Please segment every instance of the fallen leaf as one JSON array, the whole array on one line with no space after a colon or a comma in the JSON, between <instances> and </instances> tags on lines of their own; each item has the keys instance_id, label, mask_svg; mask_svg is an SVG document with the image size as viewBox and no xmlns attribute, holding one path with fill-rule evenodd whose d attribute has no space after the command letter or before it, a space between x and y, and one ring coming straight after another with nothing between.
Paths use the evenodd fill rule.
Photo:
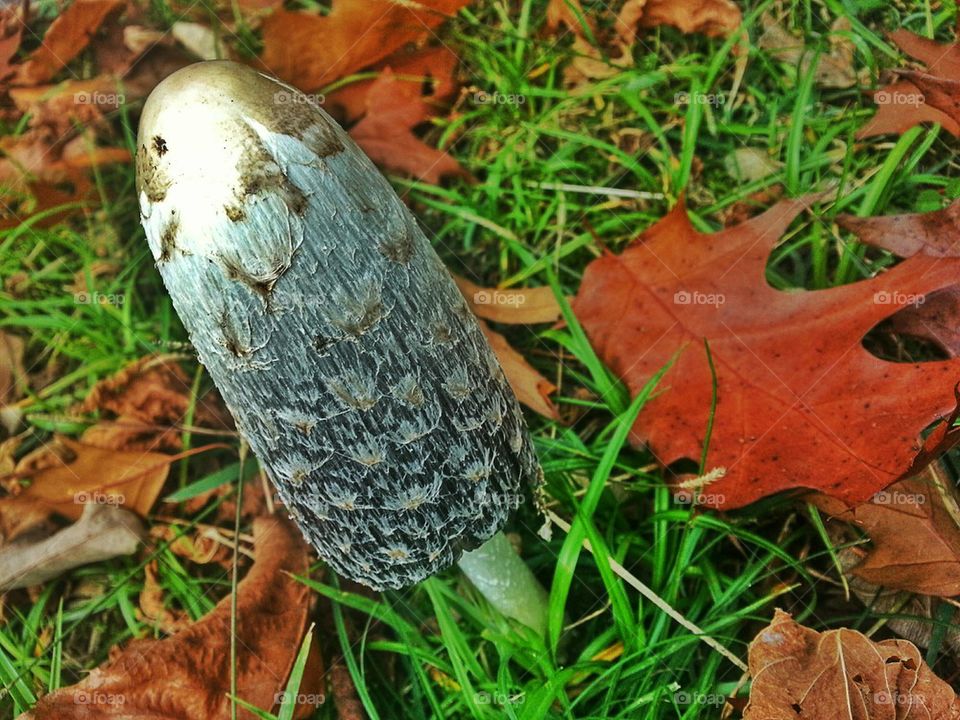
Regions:
<instances>
[{"instance_id":1,"label":"fallen leaf","mask_svg":"<svg viewBox=\"0 0 960 720\"><path fill-rule=\"evenodd\" d=\"M24 28L22 6L10 4L0 9L0 80L5 80L16 71L16 67L12 62L21 44L23 27Z\"/></svg>"},{"instance_id":2,"label":"fallen leaf","mask_svg":"<svg viewBox=\"0 0 960 720\"><path fill-rule=\"evenodd\" d=\"M447 46L398 50L384 62L373 66L367 71L379 73L388 68L393 71L396 82L412 84L420 92L431 111L435 111L443 104L453 99L459 87L455 74L458 58ZM368 95L377 79L368 79L349 83L324 96L323 101L324 108L345 125L355 122L368 111ZM424 92L425 86L430 92Z\"/></svg>"},{"instance_id":3,"label":"fallen leaf","mask_svg":"<svg viewBox=\"0 0 960 720\"><path fill-rule=\"evenodd\" d=\"M887 325L891 331L899 335L905 335L928 340L934 343L950 357L960 357L960 286L953 286L932 293L925 298L922 304L912 305L902 309L890 318Z\"/></svg>"},{"instance_id":4,"label":"fallen leaf","mask_svg":"<svg viewBox=\"0 0 960 720\"><path fill-rule=\"evenodd\" d=\"M221 563L230 561L228 546L218 540L213 528L198 529L191 532L188 528L172 524L163 523L152 525L150 529L150 537L165 542L172 553L189 561L199 564Z\"/></svg>"},{"instance_id":5,"label":"fallen leaf","mask_svg":"<svg viewBox=\"0 0 960 720\"><path fill-rule=\"evenodd\" d=\"M947 482L934 463L922 475L895 483L872 497L869 502L847 509L839 501L822 496L811 498L811 502L835 519L853 524L867 534L871 541L871 547L857 565L849 570L856 576L876 585L928 595L951 597L960 593L960 508L951 483Z\"/></svg>"},{"instance_id":6,"label":"fallen leaf","mask_svg":"<svg viewBox=\"0 0 960 720\"><path fill-rule=\"evenodd\" d=\"M388 0L334 0L327 15L279 10L265 18L262 25L264 49L260 59L265 69L283 80L305 91L315 91L336 80L385 59L398 49L427 37L432 30L468 4L470 0L422 0L416 3L399 3Z\"/></svg>"},{"instance_id":7,"label":"fallen leaf","mask_svg":"<svg viewBox=\"0 0 960 720\"><path fill-rule=\"evenodd\" d=\"M145 536L145 529L141 520L128 511L114 506L90 504L85 506L79 519L68 527L42 539L22 539L0 548L0 592L37 585L59 576L65 572L76 567L134 553Z\"/></svg>"},{"instance_id":8,"label":"fallen leaf","mask_svg":"<svg viewBox=\"0 0 960 720\"><path fill-rule=\"evenodd\" d=\"M26 390L26 372L23 364L24 344L23 340L16 336L0 331L0 408L18 400Z\"/></svg>"},{"instance_id":9,"label":"fallen leaf","mask_svg":"<svg viewBox=\"0 0 960 720\"><path fill-rule=\"evenodd\" d=\"M862 218L846 215L837 216L839 226L856 234L860 239L887 250L901 257L908 257L922 252L933 257L960 257L960 200L942 210L928 213ZM901 309L889 318L887 327L893 332L931 341L951 357L960 356L960 286L955 285L934 292Z\"/></svg>"},{"instance_id":10,"label":"fallen leaf","mask_svg":"<svg viewBox=\"0 0 960 720\"><path fill-rule=\"evenodd\" d=\"M191 379L169 356L147 356L132 362L112 376L98 382L75 411L81 413L99 413L101 421L87 430L81 438L84 442L103 448L126 450L179 450L182 446L180 437L182 426L191 404ZM217 394L213 392L197 399L193 424L218 429L226 429L233 425Z\"/></svg>"},{"instance_id":11,"label":"fallen leaf","mask_svg":"<svg viewBox=\"0 0 960 720\"><path fill-rule=\"evenodd\" d=\"M453 275L455 281L474 314L486 320L508 324L530 324L556 322L563 316L553 291L550 287L500 289L496 288L484 288L461 276Z\"/></svg>"},{"instance_id":12,"label":"fallen leaf","mask_svg":"<svg viewBox=\"0 0 960 720\"><path fill-rule=\"evenodd\" d=\"M876 92L873 98L878 107L878 113L857 133L860 138L889 133L899 134L918 124L925 122L938 123L955 136L960 136L960 119L957 115L955 98L959 97L957 83L960 79L960 46L956 44L941 44L902 29L890 33L890 38L904 53L926 65L925 73L899 72L908 79L900 79Z\"/></svg>"},{"instance_id":13,"label":"fallen leaf","mask_svg":"<svg viewBox=\"0 0 960 720\"><path fill-rule=\"evenodd\" d=\"M559 414L556 407L548 398L557 388L545 378L518 352L509 344L504 336L494 331L482 320L478 320L486 338L497 357L510 384L519 401L543 416L552 419L559 419Z\"/></svg>"},{"instance_id":14,"label":"fallen leaf","mask_svg":"<svg viewBox=\"0 0 960 720\"><path fill-rule=\"evenodd\" d=\"M798 624L786 613L778 609L770 625L760 631L749 647L749 667L752 678L749 703L744 712L744 720L793 720L800 717L819 718L845 717L854 720L923 718L960 719L960 705L952 688L934 675L915 646L906 640L894 639L875 642L855 630L839 629L821 633Z\"/></svg>"},{"instance_id":15,"label":"fallen leaf","mask_svg":"<svg viewBox=\"0 0 960 720\"><path fill-rule=\"evenodd\" d=\"M88 720L92 718L176 718L180 720L228 720L230 716L230 679L231 597L226 597L209 613L193 625L164 640L145 639L132 641L114 658L92 672L79 683L42 697L34 709L20 716L20 720ZM298 530L285 521L270 516L254 520L255 562L237 588L237 682L239 698L257 707L271 710L284 686L307 628L311 596L309 589L290 575L306 575L309 568L308 555ZM299 695L315 700L322 695L320 659L314 644ZM237 718L253 720L252 713L238 708ZM305 704L298 717L307 715L314 708Z\"/></svg>"},{"instance_id":16,"label":"fallen leaf","mask_svg":"<svg viewBox=\"0 0 960 720\"><path fill-rule=\"evenodd\" d=\"M33 472L28 464L38 462L37 456L22 458L15 471L17 477L30 477L30 483L17 495L0 499L0 535L9 542L42 519L54 514L73 520L79 519L85 504L92 503L123 506L144 517L149 513L165 482L174 456L157 453L137 451L128 452L95 447L63 437L58 440L65 451L62 459L57 452L44 448L39 461L48 466Z\"/></svg>"},{"instance_id":17,"label":"fallen leaf","mask_svg":"<svg viewBox=\"0 0 960 720\"><path fill-rule=\"evenodd\" d=\"M727 174L739 181L749 183L757 182L777 173L782 169L783 164L773 158L765 151L757 148L747 147L741 147L734 150L724 158L724 164Z\"/></svg>"},{"instance_id":18,"label":"fallen leaf","mask_svg":"<svg viewBox=\"0 0 960 720\"><path fill-rule=\"evenodd\" d=\"M632 45L636 38L638 28L646 29L666 25L674 26L684 33L698 33L713 37L726 37L741 26L742 18L740 10L731 0L627 0L617 16L616 25L617 32L625 42Z\"/></svg>"},{"instance_id":19,"label":"fallen leaf","mask_svg":"<svg viewBox=\"0 0 960 720\"><path fill-rule=\"evenodd\" d=\"M550 0L546 12L546 24L548 29L555 32L563 25L580 35L586 35L588 30L591 34L596 34L596 23L594 18L583 10L580 0Z\"/></svg>"},{"instance_id":20,"label":"fallen leaf","mask_svg":"<svg viewBox=\"0 0 960 720\"><path fill-rule=\"evenodd\" d=\"M854 63L855 45L843 33L849 32L851 28L848 18L838 17L831 26L829 38L830 44L829 52L816 55L812 49L807 48L802 37L794 36L769 13L764 13L761 20L764 33L757 39L757 46L765 50L778 60L797 67L803 76L808 72L811 63L816 57L815 81L820 87L841 89L848 88L867 81L867 73L857 73Z\"/></svg>"},{"instance_id":21,"label":"fallen leaf","mask_svg":"<svg viewBox=\"0 0 960 720\"><path fill-rule=\"evenodd\" d=\"M144 565L144 582L139 597L138 619L151 625L170 635L174 634L191 625L190 620L186 613L181 612L175 613L166 607L164 600L164 591L157 578L158 562L154 560Z\"/></svg>"},{"instance_id":22,"label":"fallen leaf","mask_svg":"<svg viewBox=\"0 0 960 720\"><path fill-rule=\"evenodd\" d=\"M418 87L396 79L390 69L385 69L367 93L367 111L364 117L349 130L350 135L372 160L388 170L410 175L426 182L438 184L444 176L468 175L455 159L445 152L428 146L413 133L414 128L431 117L431 109L424 100Z\"/></svg>"},{"instance_id":23,"label":"fallen leaf","mask_svg":"<svg viewBox=\"0 0 960 720\"><path fill-rule=\"evenodd\" d=\"M88 45L91 36L111 13L123 6L122 0L75 0L69 7L55 18L47 30L40 45L23 64L17 67L16 84L31 85L47 82L81 52Z\"/></svg>"},{"instance_id":24,"label":"fallen leaf","mask_svg":"<svg viewBox=\"0 0 960 720\"><path fill-rule=\"evenodd\" d=\"M724 470L704 491L708 506L736 508L773 493L799 487L815 489L854 506L896 481L919 471L914 461L947 440L945 426L924 446L919 440L922 430L956 410L954 387L960 378L960 362L892 363L875 358L861 346L863 335L899 308L957 281L960 259L915 255L876 277L827 290L781 292L770 287L764 279L769 252L807 201L786 200L745 224L710 235L695 231L682 204L646 232L619 256L605 255L588 266L573 307L598 353L635 395L655 373L675 359L655 395L643 408L630 434L634 444L646 444L665 466L683 458L700 459L710 415L713 378L703 343L707 340L716 372L718 400L705 467Z\"/></svg>"}]
</instances>

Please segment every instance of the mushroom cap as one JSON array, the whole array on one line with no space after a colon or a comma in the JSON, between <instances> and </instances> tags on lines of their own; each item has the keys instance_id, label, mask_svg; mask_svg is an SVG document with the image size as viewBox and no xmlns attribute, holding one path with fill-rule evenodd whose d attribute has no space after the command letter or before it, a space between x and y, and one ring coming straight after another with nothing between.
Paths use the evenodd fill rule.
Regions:
<instances>
[{"instance_id":1,"label":"mushroom cap","mask_svg":"<svg viewBox=\"0 0 960 720\"><path fill-rule=\"evenodd\" d=\"M415 219L373 164L334 121L305 95L248 67L224 60L189 65L158 84L145 105L138 134L137 189L147 240L174 305L212 379L293 517L323 558L341 574L375 588L408 586L447 566L497 532L541 474L518 403L474 316Z\"/></svg>"}]
</instances>

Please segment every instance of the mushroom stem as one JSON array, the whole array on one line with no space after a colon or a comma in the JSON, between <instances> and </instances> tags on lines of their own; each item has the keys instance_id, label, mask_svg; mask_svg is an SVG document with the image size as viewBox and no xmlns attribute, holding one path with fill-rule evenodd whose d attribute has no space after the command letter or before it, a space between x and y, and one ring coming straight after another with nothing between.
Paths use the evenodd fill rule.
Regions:
<instances>
[{"instance_id":1,"label":"mushroom stem","mask_svg":"<svg viewBox=\"0 0 960 720\"><path fill-rule=\"evenodd\" d=\"M501 613L533 629L541 636L545 636L547 624L547 592L516 552L504 532L498 532L489 540L475 550L463 553L459 561L459 566L466 576L488 601Z\"/></svg>"}]
</instances>

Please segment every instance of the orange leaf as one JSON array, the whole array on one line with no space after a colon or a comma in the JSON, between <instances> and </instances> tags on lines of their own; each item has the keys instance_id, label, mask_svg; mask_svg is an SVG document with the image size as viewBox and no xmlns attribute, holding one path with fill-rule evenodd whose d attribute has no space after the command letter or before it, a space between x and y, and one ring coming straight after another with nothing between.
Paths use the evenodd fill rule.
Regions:
<instances>
[{"instance_id":1,"label":"orange leaf","mask_svg":"<svg viewBox=\"0 0 960 720\"><path fill-rule=\"evenodd\" d=\"M479 320L481 328L498 359L511 386L519 401L545 417L558 420L559 414L556 407L548 398L557 388L545 378L518 352L509 344L504 336L490 329L485 322Z\"/></svg>"},{"instance_id":2,"label":"orange leaf","mask_svg":"<svg viewBox=\"0 0 960 720\"><path fill-rule=\"evenodd\" d=\"M367 94L367 114L350 131L350 135L374 162L389 170L410 175L436 185L445 175L467 175L456 160L445 152L428 146L413 134L413 128L431 117L431 110L422 97L419 88L411 84L397 80L390 69L386 69L374 83Z\"/></svg>"},{"instance_id":3,"label":"orange leaf","mask_svg":"<svg viewBox=\"0 0 960 720\"><path fill-rule=\"evenodd\" d=\"M636 38L636 27L651 28L663 25L670 25L678 28L684 33L700 33L713 37L724 37L730 34L740 26L742 18L739 8L729 0L627 0L618 16L616 25L618 34L628 43L632 43Z\"/></svg>"},{"instance_id":4,"label":"orange leaf","mask_svg":"<svg viewBox=\"0 0 960 720\"><path fill-rule=\"evenodd\" d=\"M43 38L41 45L34 51L25 63L17 68L16 84L32 85L48 81L87 46L93 33L97 30L110 13L123 6L122 0L75 0L68 8L54 19Z\"/></svg>"},{"instance_id":5,"label":"orange leaf","mask_svg":"<svg viewBox=\"0 0 960 720\"><path fill-rule=\"evenodd\" d=\"M263 44L262 64L269 72L305 91L312 91L384 59L400 48L428 36L430 31L468 4L470 0L422 0L416 3L400 3L389 0L334 0L331 10L326 16L303 12L276 11L263 21Z\"/></svg>"},{"instance_id":6,"label":"orange leaf","mask_svg":"<svg viewBox=\"0 0 960 720\"><path fill-rule=\"evenodd\" d=\"M226 597L200 621L165 640L138 640L129 643L115 658L90 673L82 682L42 697L33 710L22 715L20 720L87 720L91 718L176 718L180 720L228 720L230 716L230 677L231 597ZM237 679L239 698L267 711L275 706L278 693L282 692L306 630L311 594L305 586L292 578L290 574L307 575L309 558L298 531L285 520L265 516L254 521L254 539L256 560L237 590ZM314 644L299 694L319 700L322 675L318 650ZM238 708L238 719L253 720L253 714Z\"/></svg>"},{"instance_id":7,"label":"orange leaf","mask_svg":"<svg viewBox=\"0 0 960 720\"><path fill-rule=\"evenodd\" d=\"M8 541L40 519L51 514L57 514L72 520L80 519L84 503L97 502L122 505L142 516L147 515L159 494L167 477L170 464L176 457L158 453L134 451L128 452L99 448L66 438L59 438L69 457L62 459L53 452L49 453L49 467L29 473L21 466L17 468L18 474L28 475L31 479L30 485L17 495L0 499L0 527L4 538Z\"/></svg>"},{"instance_id":8,"label":"orange leaf","mask_svg":"<svg viewBox=\"0 0 960 720\"><path fill-rule=\"evenodd\" d=\"M700 457L710 413L713 380L703 341L708 341L716 373L718 398L706 469L724 469L726 474L710 483L706 504L734 509L776 492L801 487L816 489L853 505L920 468L911 467L921 450L920 432L955 409L954 386L960 378L960 361L902 364L877 359L862 347L862 336L902 305L955 282L960 270L960 259L916 255L874 278L822 291L778 291L766 284L765 273L769 252L805 204L802 200L785 201L746 223L711 235L695 231L681 204L619 256L606 255L589 265L573 307L598 353L635 393L679 352L676 362L662 379L658 394L646 403L630 434L633 443L646 443L663 464Z\"/></svg>"},{"instance_id":9,"label":"orange leaf","mask_svg":"<svg viewBox=\"0 0 960 720\"><path fill-rule=\"evenodd\" d=\"M560 307L551 288L547 287L508 289L484 288L461 276L453 275L454 279L475 315L488 320L508 324L530 324L554 322L562 317Z\"/></svg>"}]
</instances>

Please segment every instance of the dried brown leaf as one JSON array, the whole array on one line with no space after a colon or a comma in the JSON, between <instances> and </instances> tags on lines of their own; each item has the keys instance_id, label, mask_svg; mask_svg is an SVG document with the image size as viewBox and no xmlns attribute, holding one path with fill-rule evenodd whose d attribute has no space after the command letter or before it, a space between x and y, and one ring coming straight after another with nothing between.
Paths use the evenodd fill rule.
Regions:
<instances>
[{"instance_id":1,"label":"dried brown leaf","mask_svg":"<svg viewBox=\"0 0 960 720\"><path fill-rule=\"evenodd\" d=\"M230 676L231 599L226 596L206 617L165 640L135 640L104 665L92 671L82 682L42 697L34 709L22 715L19 720L92 720L96 718L163 718L167 720L228 720L230 716ZM275 706L278 693L282 691L305 633L312 595L306 586L292 578L291 574L305 575L308 570L308 553L298 530L286 521L266 516L254 521L255 562L237 589L237 676L239 697L257 707L269 710ZM321 697L319 655L315 646L299 693L308 699ZM242 720L253 720L254 715L240 708L237 716Z\"/></svg>"},{"instance_id":2,"label":"dried brown leaf","mask_svg":"<svg viewBox=\"0 0 960 720\"><path fill-rule=\"evenodd\" d=\"M875 642L855 630L841 629L821 633L798 624L785 612L777 610L771 624L759 632L749 647L749 667L753 680L744 720L795 720L799 717L820 718L845 718L849 720L897 720L916 717L954 720L960 717L960 705L952 688L934 675L915 646L906 640L894 639Z\"/></svg>"}]
</instances>

